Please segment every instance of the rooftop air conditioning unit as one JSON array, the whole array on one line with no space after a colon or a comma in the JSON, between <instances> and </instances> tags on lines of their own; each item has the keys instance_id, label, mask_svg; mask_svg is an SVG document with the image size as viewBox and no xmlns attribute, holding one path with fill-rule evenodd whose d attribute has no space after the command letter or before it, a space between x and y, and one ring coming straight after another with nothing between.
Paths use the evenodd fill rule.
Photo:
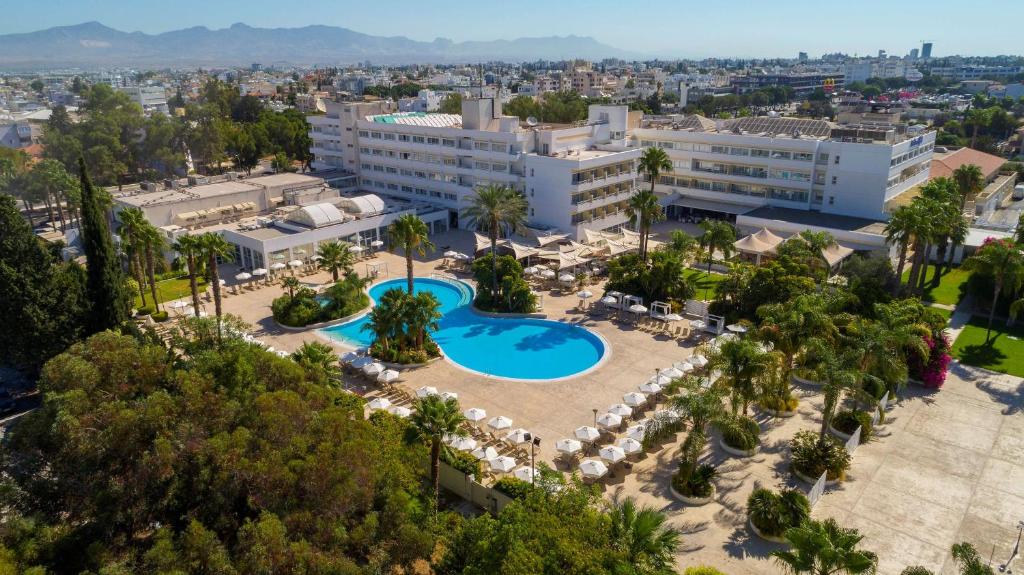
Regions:
<instances>
[{"instance_id":1,"label":"rooftop air conditioning unit","mask_svg":"<svg viewBox=\"0 0 1024 575\"><path fill-rule=\"evenodd\" d=\"M154 182L143 182L141 186L146 192L155 192L160 190L159 185Z\"/></svg>"},{"instance_id":2,"label":"rooftop air conditioning unit","mask_svg":"<svg viewBox=\"0 0 1024 575\"><path fill-rule=\"evenodd\" d=\"M178 181L175 179L165 179L163 182L165 189L178 189Z\"/></svg>"}]
</instances>

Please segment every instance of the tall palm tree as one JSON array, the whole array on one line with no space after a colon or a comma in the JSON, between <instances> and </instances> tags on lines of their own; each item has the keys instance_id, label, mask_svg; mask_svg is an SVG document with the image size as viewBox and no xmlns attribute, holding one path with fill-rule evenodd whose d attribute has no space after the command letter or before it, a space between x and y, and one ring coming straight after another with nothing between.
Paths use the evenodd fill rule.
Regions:
<instances>
[{"instance_id":1,"label":"tall palm tree","mask_svg":"<svg viewBox=\"0 0 1024 575\"><path fill-rule=\"evenodd\" d=\"M184 259L189 279L194 313L197 318L200 314L200 304L198 288L199 259L202 257L202 251L199 239L197 236L186 235L181 237L173 244L172 248Z\"/></svg>"},{"instance_id":2,"label":"tall palm tree","mask_svg":"<svg viewBox=\"0 0 1024 575\"><path fill-rule=\"evenodd\" d=\"M999 297L1003 293L1011 294L1016 292L1024 279L1024 256L1020 247L1008 240L992 240L986 242L973 256L964 261L963 266L966 270L989 275L993 278L993 293L988 318L985 344L989 343L991 327Z\"/></svg>"},{"instance_id":3,"label":"tall palm tree","mask_svg":"<svg viewBox=\"0 0 1024 575\"><path fill-rule=\"evenodd\" d=\"M292 353L291 358L306 369L323 375L329 381L334 381L340 372L336 356L331 346L321 342L306 341L296 351Z\"/></svg>"},{"instance_id":4,"label":"tall palm tree","mask_svg":"<svg viewBox=\"0 0 1024 575\"><path fill-rule=\"evenodd\" d=\"M761 319L760 338L773 345L774 349L784 354L785 358L784 363L785 375L787 379L797 356L806 342L815 337L831 340L838 334L833 320L833 316L824 298L817 294L804 294L785 302L769 304L760 307L756 312Z\"/></svg>"},{"instance_id":5,"label":"tall palm tree","mask_svg":"<svg viewBox=\"0 0 1024 575\"><path fill-rule=\"evenodd\" d=\"M160 310L160 305L157 286L155 278L155 263L158 255L162 258L162 252L165 242L158 229L147 221L136 232L142 242L146 271L156 312Z\"/></svg>"},{"instance_id":6,"label":"tall palm tree","mask_svg":"<svg viewBox=\"0 0 1024 575\"><path fill-rule=\"evenodd\" d=\"M478 189L470 207L465 210L468 225L481 232L487 233L491 243L492 271L492 294L497 294L497 269L496 244L503 229L509 234L519 232L525 227L528 205L526 198L519 192L509 187L492 184Z\"/></svg>"},{"instance_id":7,"label":"tall palm tree","mask_svg":"<svg viewBox=\"0 0 1024 575\"><path fill-rule=\"evenodd\" d=\"M632 196L629 201L630 216L629 223L637 227L640 238L640 254L643 261L647 262L650 231L653 224L665 218L664 211L658 200L657 196L651 191L643 190Z\"/></svg>"},{"instance_id":8,"label":"tall palm tree","mask_svg":"<svg viewBox=\"0 0 1024 575\"><path fill-rule=\"evenodd\" d=\"M892 214L885 227L885 233L889 243L898 246L899 256L896 272L896 277L901 281L907 258L907 253L919 224L918 222L921 212L912 205L905 205L897 208Z\"/></svg>"},{"instance_id":9,"label":"tall palm tree","mask_svg":"<svg viewBox=\"0 0 1024 575\"><path fill-rule=\"evenodd\" d=\"M354 256L349 249L348 245L338 241L328 241L320 243L317 250L317 254L320 258L319 265L320 268L331 272L332 278L335 283L339 281L340 272L347 273L351 271L355 260Z\"/></svg>"},{"instance_id":10,"label":"tall palm tree","mask_svg":"<svg viewBox=\"0 0 1024 575\"><path fill-rule=\"evenodd\" d=\"M799 526L788 529L784 535L792 548L784 551L775 551L771 554L785 571L795 574L824 575L849 575L872 574L876 571L877 558L872 552L858 550L857 546L863 538L856 530L840 527L835 520L830 518L823 521L807 520Z\"/></svg>"},{"instance_id":11,"label":"tall palm tree","mask_svg":"<svg viewBox=\"0 0 1024 575\"><path fill-rule=\"evenodd\" d=\"M466 419L461 412L457 399L453 398L444 399L437 395L431 395L415 401L414 406L414 411L410 418L411 427L422 440L429 442L430 448L431 472L431 478L434 489L435 509L439 496L439 466L441 451L448 448L443 441L445 437L464 437L466 433L462 426Z\"/></svg>"},{"instance_id":12,"label":"tall palm tree","mask_svg":"<svg viewBox=\"0 0 1024 575\"><path fill-rule=\"evenodd\" d=\"M286 276L281 279L281 284L283 288L287 290L290 298L294 298L295 294L295 290L301 286L299 279L293 276Z\"/></svg>"},{"instance_id":13,"label":"tall palm tree","mask_svg":"<svg viewBox=\"0 0 1024 575\"><path fill-rule=\"evenodd\" d=\"M907 284L911 291L917 291L920 277L926 276L927 254L931 247L931 242L936 234L942 206L934 200L920 196L913 201L912 206L918 213L913 232L913 248L914 252Z\"/></svg>"},{"instance_id":14,"label":"tall palm tree","mask_svg":"<svg viewBox=\"0 0 1024 575\"><path fill-rule=\"evenodd\" d=\"M219 234L212 232L208 232L199 236L201 251L207 262L207 270L209 274L213 292L217 324L218 342L221 338L222 308L221 288L218 263L218 259L229 261L234 259L234 247Z\"/></svg>"},{"instance_id":15,"label":"tall palm tree","mask_svg":"<svg viewBox=\"0 0 1024 575\"><path fill-rule=\"evenodd\" d=\"M959 212L962 216L967 200L974 197L984 189L985 183L985 179L980 167L974 164L966 164L955 169L953 173L952 178L956 185L956 189L960 200L959 207ZM951 269L956 249L961 244L963 240L953 242L952 248L949 252L946 264L947 269Z\"/></svg>"},{"instance_id":16,"label":"tall palm tree","mask_svg":"<svg viewBox=\"0 0 1024 575\"><path fill-rule=\"evenodd\" d=\"M640 174L646 174L651 184L649 189L653 196L658 179L663 172L668 172L673 169L673 165L667 153L664 149L656 147L650 147L645 149L639 160L637 168Z\"/></svg>"},{"instance_id":17,"label":"tall palm tree","mask_svg":"<svg viewBox=\"0 0 1024 575\"><path fill-rule=\"evenodd\" d=\"M408 293L413 294L414 284L413 259L415 253L421 256L426 256L427 250L433 250L434 246L429 239L429 231L427 226L420 218L413 214L405 214L398 218L391 226L389 232L390 244L389 248L392 252L400 247L403 251L406 259L407 271Z\"/></svg>"},{"instance_id":18,"label":"tall palm tree","mask_svg":"<svg viewBox=\"0 0 1024 575\"><path fill-rule=\"evenodd\" d=\"M855 392L860 379L860 374L855 368L858 350L847 348L841 350L840 346L819 338L814 338L807 345L809 355L814 358L812 367L816 380L822 383L821 391L823 396L822 413L822 422L819 435L820 441L824 441L841 396L844 391Z\"/></svg>"},{"instance_id":19,"label":"tall palm tree","mask_svg":"<svg viewBox=\"0 0 1024 575\"><path fill-rule=\"evenodd\" d=\"M142 306L146 306L146 287L141 260L142 247L141 236L141 229L147 222L142 210L138 208L126 208L117 215L121 225L119 233L124 251L126 255L129 274L138 283Z\"/></svg>"},{"instance_id":20,"label":"tall palm tree","mask_svg":"<svg viewBox=\"0 0 1024 575\"><path fill-rule=\"evenodd\" d=\"M771 356L760 348L753 339L744 338L726 341L720 345L718 351L712 355L709 362L712 370L719 370L722 375L721 380L728 386L730 394L730 402L733 416L738 415L741 406L743 414L747 415L749 403L758 397L756 382L758 376L770 367Z\"/></svg>"},{"instance_id":21,"label":"tall palm tree","mask_svg":"<svg viewBox=\"0 0 1024 575\"><path fill-rule=\"evenodd\" d=\"M704 220L699 225L703 229L704 233L698 238L701 248L705 250L707 255L707 274L710 275L713 258L715 252L720 250L725 258L731 257L736 239L734 227L727 222L716 220ZM707 295L707 286L705 289L705 300Z\"/></svg>"},{"instance_id":22,"label":"tall palm tree","mask_svg":"<svg viewBox=\"0 0 1024 575\"><path fill-rule=\"evenodd\" d=\"M408 298L404 316L404 320L408 328L409 335L414 339L416 349L423 349L427 330L436 330L441 317L439 300L431 292L422 292Z\"/></svg>"},{"instance_id":23,"label":"tall palm tree","mask_svg":"<svg viewBox=\"0 0 1024 575\"><path fill-rule=\"evenodd\" d=\"M722 400L722 393L720 389L714 386L704 388L696 378L683 379L683 391L673 399L673 408L680 414L681 420L688 424L690 430L681 447L682 462L680 469L691 474L696 468L697 461L707 442L708 432L708 426L721 420L726 413Z\"/></svg>"},{"instance_id":24,"label":"tall palm tree","mask_svg":"<svg viewBox=\"0 0 1024 575\"><path fill-rule=\"evenodd\" d=\"M397 341L400 347L404 334L403 330L404 326L405 310L409 297L407 293L398 288L393 288L384 292L377 303L368 314L368 322L361 328L374 334L376 342L379 342L383 350L389 350L392 341Z\"/></svg>"},{"instance_id":25,"label":"tall palm tree","mask_svg":"<svg viewBox=\"0 0 1024 575\"><path fill-rule=\"evenodd\" d=\"M613 544L625 557L627 563L634 573L655 574L674 572L675 559L674 555L680 544L680 532L666 523L666 516L654 508L646 506L637 506L633 497L614 501L610 504L609 515L611 523L610 537Z\"/></svg>"}]
</instances>

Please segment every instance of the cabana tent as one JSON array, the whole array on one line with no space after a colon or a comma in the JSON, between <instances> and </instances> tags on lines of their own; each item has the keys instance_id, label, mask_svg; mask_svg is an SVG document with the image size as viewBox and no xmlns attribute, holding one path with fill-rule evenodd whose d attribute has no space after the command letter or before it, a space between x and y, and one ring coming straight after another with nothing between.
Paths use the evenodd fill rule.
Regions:
<instances>
[{"instance_id":1,"label":"cabana tent","mask_svg":"<svg viewBox=\"0 0 1024 575\"><path fill-rule=\"evenodd\" d=\"M755 262L759 264L763 256L774 254L777 246L783 242L783 238L773 233L766 228L763 228L759 231L734 242L735 249L742 254L751 255L755 257Z\"/></svg>"},{"instance_id":2,"label":"cabana tent","mask_svg":"<svg viewBox=\"0 0 1024 575\"><path fill-rule=\"evenodd\" d=\"M827 263L830 269L833 269L848 257L854 253L854 249L833 242L833 244L821 250L821 254Z\"/></svg>"}]
</instances>

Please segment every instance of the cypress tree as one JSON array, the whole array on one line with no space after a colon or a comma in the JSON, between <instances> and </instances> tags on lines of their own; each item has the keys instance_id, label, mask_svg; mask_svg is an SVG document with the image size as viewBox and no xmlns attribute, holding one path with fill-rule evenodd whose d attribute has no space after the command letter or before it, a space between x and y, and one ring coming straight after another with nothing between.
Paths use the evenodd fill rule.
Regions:
<instances>
[{"instance_id":1,"label":"cypress tree","mask_svg":"<svg viewBox=\"0 0 1024 575\"><path fill-rule=\"evenodd\" d=\"M125 293L123 275L118 257L115 251L105 214L87 174L84 160L80 158L79 163L81 199L82 241L87 260L87 292L91 305L88 329L90 334L117 327L128 318L128 303Z\"/></svg>"}]
</instances>

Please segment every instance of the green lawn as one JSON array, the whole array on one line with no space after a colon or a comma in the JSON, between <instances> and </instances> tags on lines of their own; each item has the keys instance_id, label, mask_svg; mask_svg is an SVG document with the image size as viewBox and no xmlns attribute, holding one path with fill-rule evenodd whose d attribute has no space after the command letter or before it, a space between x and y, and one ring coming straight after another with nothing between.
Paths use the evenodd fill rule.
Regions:
<instances>
[{"instance_id":1,"label":"green lawn","mask_svg":"<svg viewBox=\"0 0 1024 575\"><path fill-rule=\"evenodd\" d=\"M159 281L157 283L157 292L161 303L178 299L190 295L190 285L188 277ZM201 277L198 281L198 287L201 293L205 289L206 283ZM151 292L147 288L146 293L148 305L152 305L151 296ZM141 307L141 297L136 296L135 301L135 308Z\"/></svg>"},{"instance_id":2,"label":"green lawn","mask_svg":"<svg viewBox=\"0 0 1024 575\"><path fill-rule=\"evenodd\" d=\"M942 276L937 287L932 283L934 275L934 266L929 266L926 286L923 295L922 300L943 304L952 305L957 304L961 296L960 288L968 279L970 272L965 271L958 267L953 268ZM906 269L901 279L904 283L908 281L910 270Z\"/></svg>"},{"instance_id":3,"label":"green lawn","mask_svg":"<svg viewBox=\"0 0 1024 575\"><path fill-rule=\"evenodd\" d=\"M944 316L947 322L949 321L954 311L946 309L937 307L929 307L933 310Z\"/></svg>"},{"instance_id":4,"label":"green lawn","mask_svg":"<svg viewBox=\"0 0 1024 575\"><path fill-rule=\"evenodd\" d=\"M696 290L698 297L703 298L706 288L708 297L713 297L716 286L728 277L725 275L712 272L710 275L703 271L691 268L687 268L684 272L684 276L688 282L691 282Z\"/></svg>"},{"instance_id":5,"label":"green lawn","mask_svg":"<svg viewBox=\"0 0 1024 575\"><path fill-rule=\"evenodd\" d=\"M1024 326L1019 325L1007 327L1004 320L995 319L993 323L992 340L987 346L985 342L987 317L974 316L964 328L954 343L951 354L965 364L989 369L1017 376L1024 376Z\"/></svg>"}]
</instances>

